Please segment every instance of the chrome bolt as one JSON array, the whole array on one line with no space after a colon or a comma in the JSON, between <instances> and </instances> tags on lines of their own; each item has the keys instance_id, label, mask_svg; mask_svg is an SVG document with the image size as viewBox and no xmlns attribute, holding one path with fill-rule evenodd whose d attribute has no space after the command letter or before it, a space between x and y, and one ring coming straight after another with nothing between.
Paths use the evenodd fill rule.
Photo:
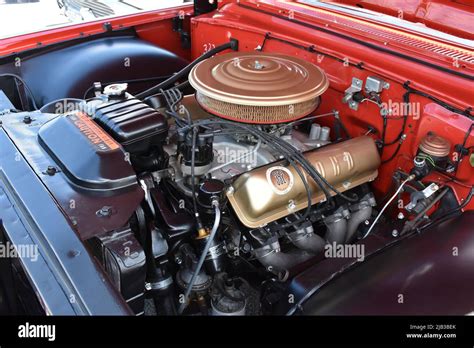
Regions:
<instances>
[{"instance_id":1,"label":"chrome bolt","mask_svg":"<svg viewBox=\"0 0 474 348\"><path fill-rule=\"evenodd\" d=\"M99 217L108 217L112 215L113 211L112 212L112 207L108 206L103 206L100 210L96 212L96 215Z\"/></svg>"},{"instance_id":2,"label":"chrome bolt","mask_svg":"<svg viewBox=\"0 0 474 348\"><path fill-rule=\"evenodd\" d=\"M288 209L291 210L292 210L296 209L296 205L294 201L292 200L290 200L288 205Z\"/></svg>"}]
</instances>

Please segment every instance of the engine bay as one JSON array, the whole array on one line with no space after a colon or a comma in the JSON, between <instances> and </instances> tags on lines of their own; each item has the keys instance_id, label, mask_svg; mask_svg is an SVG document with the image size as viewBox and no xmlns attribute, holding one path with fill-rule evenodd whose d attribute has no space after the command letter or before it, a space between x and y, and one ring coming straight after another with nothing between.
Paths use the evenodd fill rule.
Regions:
<instances>
[{"instance_id":1,"label":"engine bay","mask_svg":"<svg viewBox=\"0 0 474 348\"><path fill-rule=\"evenodd\" d=\"M336 98L329 85L343 83L329 76L317 62L275 50L249 49L235 38L219 46L214 46L188 65L153 87L141 92L131 91L128 83L94 83L88 97L74 100L60 99L34 112L19 111L2 118L2 127L49 191L64 215L135 315L272 315L288 295L288 287L295 276L327 259L339 247L363 246L368 236L378 235L385 245L398 238L418 232L467 206L472 196L472 162L468 168L472 125L456 129L466 138L454 141L434 130L413 127L409 109L397 116L393 106L386 104L386 93L394 93L391 79L375 74L362 78L350 76L350 82ZM380 130L362 121L374 116L360 116L369 104L384 123ZM411 150L400 149L406 138L417 131ZM409 106L409 95L418 93L407 84L403 100ZM434 102L428 105L434 116L442 106ZM68 104L67 112L56 112L62 103ZM396 148L393 155L387 156L387 147ZM359 115L353 118L342 106ZM433 124L440 120L432 115Z\"/></svg>"}]
</instances>

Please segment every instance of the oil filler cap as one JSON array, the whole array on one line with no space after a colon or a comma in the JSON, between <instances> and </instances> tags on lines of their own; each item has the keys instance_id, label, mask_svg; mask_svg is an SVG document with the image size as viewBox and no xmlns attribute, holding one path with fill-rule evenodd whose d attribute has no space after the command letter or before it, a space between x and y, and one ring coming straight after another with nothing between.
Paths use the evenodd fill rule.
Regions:
<instances>
[{"instance_id":1,"label":"oil filler cap","mask_svg":"<svg viewBox=\"0 0 474 348\"><path fill-rule=\"evenodd\" d=\"M125 96L125 92L126 93L128 88L128 84L127 83L123 83L121 84L113 84L109 85L104 88L104 94L110 97L120 97Z\"/></svg>"}]
</instances>

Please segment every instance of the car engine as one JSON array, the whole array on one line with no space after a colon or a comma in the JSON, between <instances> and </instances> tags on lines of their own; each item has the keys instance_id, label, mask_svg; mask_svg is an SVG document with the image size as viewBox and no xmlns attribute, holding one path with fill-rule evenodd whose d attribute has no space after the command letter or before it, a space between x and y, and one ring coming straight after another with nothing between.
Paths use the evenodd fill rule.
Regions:
<instances>
[{"instance_id":1,"label":"car engine","mask_svg":"<svg viewBox=\"0 0 474 348\"><path fill-rule=\"evenodd\" d=\"M367 233L376 201L369 184L377 177L381 159L374 140L368 136L349 138L335 111L319 115L315 112L329 83L325 73L315 65L296 57L260 52L235 52L215 56L201 61L189 71L189 84L173 86L145 98L129 94L126 84L94 85L95 97L77 103L75 109L60 115L45 113L36 123L38 140L43 150L57 165L47 167L46 184L80 235L135 313L150 315L254 315L271 313L273 307L280 299L285 282L308 265L316 263L323 257L325 244L352 244ZM319 125L318 118L333 117L338 129Z\"/></svg>"}]
</instances>

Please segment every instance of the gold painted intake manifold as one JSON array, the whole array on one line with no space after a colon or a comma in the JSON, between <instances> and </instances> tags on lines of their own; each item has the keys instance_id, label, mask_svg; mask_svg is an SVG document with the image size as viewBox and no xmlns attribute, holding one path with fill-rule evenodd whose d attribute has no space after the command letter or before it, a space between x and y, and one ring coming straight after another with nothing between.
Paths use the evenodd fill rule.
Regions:
<instances>
[{"instance_id":1,"label":"gold painted intake manifold","mask_svg":"<svg viewBox=\"0 0 474 348\"><path fill-rule=\"evenodd\" d=\"M247 227L254 228L262 226L307 207L308 203L307 194L303 182L295 169L284 161L281 161L264 166L243 174L237 178L227 192L227 196L240 221ZM320 149L308 151L304 155L325 179L338 190L342 192L373 180L377 177L380 158L377 148L373 139L368 136L362 136L339 143L328 145ZM302 168L301 170L311 188L312 196L312 204L324 201L325 195L308 174ZM336 194L328 188L332 196Z\"/></svg>"}]
</instances>

